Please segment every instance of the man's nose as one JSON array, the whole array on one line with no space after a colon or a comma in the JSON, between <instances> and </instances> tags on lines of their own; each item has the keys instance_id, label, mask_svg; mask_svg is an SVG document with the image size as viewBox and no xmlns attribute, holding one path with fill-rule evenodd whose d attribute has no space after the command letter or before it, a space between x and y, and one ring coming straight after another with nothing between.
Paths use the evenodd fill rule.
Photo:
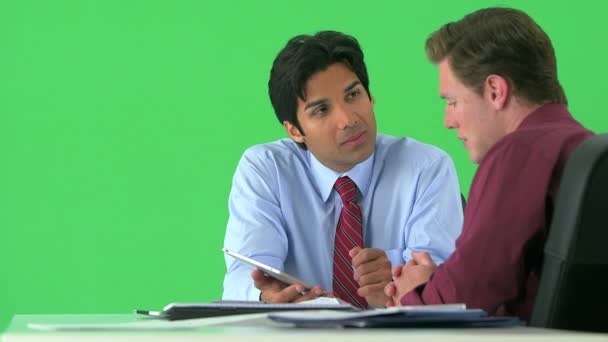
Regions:
<instances>
[{"instance_id":1,"label":"man's nose","mask_svg":"<svg viewBox=\"0 0 608 342\"><path fill-rule=\"evenodd\" d=\"M448 106L447 104L446 107L444 114L444 126L449 129L457 128L457 123L453 116L452 111Z\"/></svg>"},{"instance_id":2,"label":"man's nose","mask_svg":"<svg viewBox=\"0 0 608 342\"><path fill-rule=\"evenodd\" d=\"M346 106L342 105L338 105L335 109L336 111L336 115L338 119L338 125L340 129L344 129L348 127L352 127L358 123L358 116L355 110Z\"/></svg>"}]
</instances>

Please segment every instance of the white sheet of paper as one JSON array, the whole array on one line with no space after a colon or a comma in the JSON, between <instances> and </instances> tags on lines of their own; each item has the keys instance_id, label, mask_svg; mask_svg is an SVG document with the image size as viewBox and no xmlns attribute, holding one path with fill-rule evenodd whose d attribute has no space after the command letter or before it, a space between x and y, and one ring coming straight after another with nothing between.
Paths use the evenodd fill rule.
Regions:
<instances>
[{"instance_id":1,"label":"white sheet of paper","mask_svg":"<svg viewBox=\"0 0 608 342\"><path fill-rule=\"evenodd\" d=\"M317 298L310 300L297 303L300 304L305 305L309 304L318 305L320 304L323 305L342 304L347 303L336 298L328 297L317 297Z\"/></svg>"},{"instance_id":2,"label":"white sheet of paper","mask_svg":"<svg viewBox=\"0 0 608 342\"><path fill-rule=\"evenodd\" d=\"M275 326L274 322L267 319L267 313L256 314L236 315L184 320L172 321L153 319L143 319L133 322L118 323L82 324L76 324L28 323L27 327L34 330L53 331L95 331L118 330L182 330L195 329L208 326L225 325L233 323L243 323L249 321L255 321L257 326L259 324Z\"/></svg>"}]
</instances>

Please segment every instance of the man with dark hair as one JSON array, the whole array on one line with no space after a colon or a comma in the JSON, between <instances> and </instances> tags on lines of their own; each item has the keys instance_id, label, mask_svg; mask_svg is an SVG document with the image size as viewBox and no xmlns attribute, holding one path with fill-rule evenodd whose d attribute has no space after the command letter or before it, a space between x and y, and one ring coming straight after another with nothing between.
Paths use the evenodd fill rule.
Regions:
<instances>
[{"instance_id":1,"label":"man with dark hair","mask_svg":"<svg viewBox=\"0 0 608 342\"><path fill-rule=\"evenodd\" d=\"M410 259L412 250L424 250L439 264L451 254L462 224L462 211L457 176L451 159L441 150L408 138L398 138L376 134L376 124L363 53L356 39L342 33L327 31L293 37L276 58L272 67L269 84L269 94L278 119L290 138L252 147L245 152L237 167L229 200L230 215L225 238L225 247L287 272L316 286L305 294L302 284L287 286L226 256L227 272L224 282L223 299L264 300L274 302L299 302L330 293L359 307L384 306L389 298L384 293L384 287L392 280L391 265L398 265Z\"/></svg>"},{"instance_id":2,"label":"man with dark hair","mask_svg":"<svg viewBox=\"0 0 608 342\"><path fill-rule=\"evenodd\" d=\"M472 161L479 164L469 195L462 233L456 243L456 249L444 264L437 266L426 252L413 252L413 258L404 266L397 267L392 271L396 279L386 287L385 293L393 298L387 305L463 303L472 308L482 308L492 315L516 315L525 320L531 316L541 271L543 252L563 168L570 153L592 133L576 122L566 108L566 97L557 77L556 58L549 37L529 16L519 10L504 8L490 8L477 11L456 22L448 23L432 34L426 42L426 52L431 62L439 66L439 94L446 100L445 127L456 130Z\"/></svg>"}]
</instances>

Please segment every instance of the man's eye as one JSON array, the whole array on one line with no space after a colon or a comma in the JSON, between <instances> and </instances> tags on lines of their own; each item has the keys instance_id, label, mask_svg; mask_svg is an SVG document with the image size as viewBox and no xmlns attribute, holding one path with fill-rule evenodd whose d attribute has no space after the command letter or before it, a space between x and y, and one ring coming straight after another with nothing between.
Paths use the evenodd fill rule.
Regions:
<instances>
[{"instance_id":1,"label":"man's eye","mask_svg":"<svg viewBox=\"0 0 608 342\"><path fill-rule=\"evenodd\" d=\"M347 98L352 99L358 97L360 94L361 93L360 90L354 90L352 91L347 94Z\"/></svg>"},{"instance_id":2,"label":"man's eye","mask_svg":"<svg viewBox=\"0 0 608 342\"><path fill-rule=\"evenodd\" d=\"M315 115L321 115L326 113L327 111L327 107L325 106L321 106L314 110L312 114Z\"/></svg>"}]
</instances>

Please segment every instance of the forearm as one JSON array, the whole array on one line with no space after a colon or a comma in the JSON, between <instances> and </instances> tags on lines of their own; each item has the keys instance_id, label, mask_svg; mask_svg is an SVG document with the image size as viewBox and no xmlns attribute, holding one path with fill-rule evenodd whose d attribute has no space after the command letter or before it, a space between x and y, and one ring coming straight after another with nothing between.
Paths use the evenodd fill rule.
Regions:
<instances>
[{"instance_id":1,"label":"forearm","mask_svg":"<svg viewBox=\"0 0 608 342\"><path fill-rule=\"evenodd\" d=\"M455 242L462 231L463 215L457 176L451 160L447 157L441 159L423 172L420 178L418 188L418 194L415 205L408 221L406 248L403 253L403 257L406 262L410 260L412 251L428 253L436 264L441 264L454 252Z\"/></svg>"}]
</instances>

